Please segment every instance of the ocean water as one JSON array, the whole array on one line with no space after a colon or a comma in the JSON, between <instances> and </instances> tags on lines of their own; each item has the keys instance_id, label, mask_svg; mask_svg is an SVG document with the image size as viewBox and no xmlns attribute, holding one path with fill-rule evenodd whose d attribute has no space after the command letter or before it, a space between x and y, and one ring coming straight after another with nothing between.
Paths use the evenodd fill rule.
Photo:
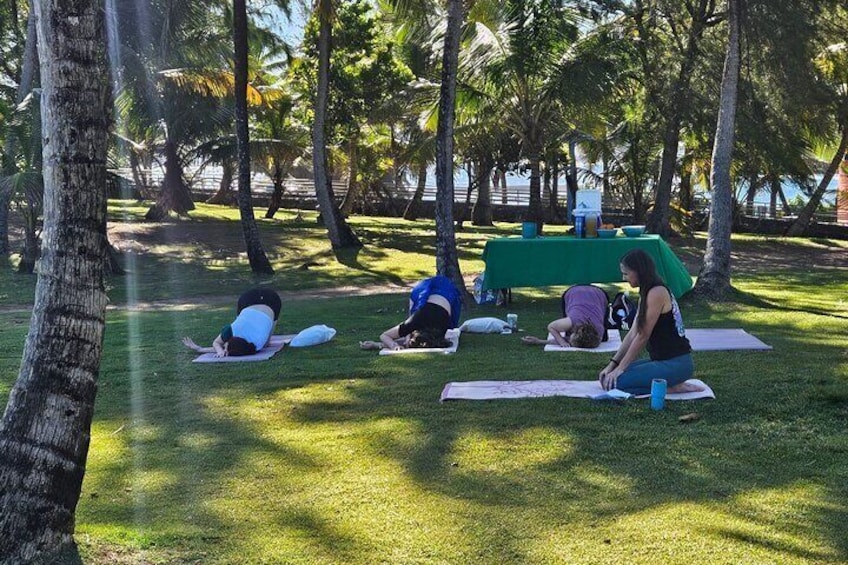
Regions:
<instances>
[{"instance_id":1,"label":"ocean water","mask_svg":"<svg viewBox=\"0 0 848 565\"><path fill-rule=\"evenodd\" d=\"M508 172L506 175L508 188L519 190L529 190L530 175ZM805 203L808 198L800 188L795 183L788 179L784 179L781 184L787 201L792 203L798 195ZM838 180L835 175L829 184L826 192L822 199L823 203L830 205L835 204ZM456 172L454 176L455 191L466 190L468 186L468 176L466 170L462 169ZM768 205L770 201L770 189L761 189L756 195L754 200L755 204ZM431 188L435 188L435 168L431 167L429 171L426 186ZM743 200L747 191L747 183L743 183L737 190L737 199ZM566 184L565 176L560 176L559 183L561 193ZM823 175L815 175L816 184L821 181ZM412 178L407 181L414 186L416 180ZM596 187L580 185L580 188L594 188ZM702 185L700 191L705 190ZM708 199L710 195L705 195Z\"/></svg>"}]
</instances>

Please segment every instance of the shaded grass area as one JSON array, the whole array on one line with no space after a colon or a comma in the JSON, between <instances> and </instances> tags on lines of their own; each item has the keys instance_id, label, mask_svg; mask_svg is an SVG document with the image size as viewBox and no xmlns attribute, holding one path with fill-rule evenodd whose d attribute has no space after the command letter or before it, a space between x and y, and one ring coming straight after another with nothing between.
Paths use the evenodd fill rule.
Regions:
<instances>
[{"instance_id":1,"label":"shaded grass area","mask_svg":"<svg viewBox=\"0 0 848 565\"><path fill-rule=\"evenodd\" d=\"M110 296L118 303L125 301L128 292L135 292L140 300L154 300L175 296L201 296L211 294L235 294L251 284L266 283L281 289L292 291L340 286L403 284L435 274L435 234L433 220L410 222L401 219L355 216L348 220L365 246L360 250L347 250L334 255L328 241L325 228L316 224L316 212L303 212L300 220L294 210L281 210L272 221L261 218L264 210L256 209L257 223L266 253L275 271L275 275L256 277L250 273L238 218L238 210L200 204L190 219L161 224L122 223L109 232L113 243L125 253L128 271L137 275L138 286L130 291L122 287L120 277L112 278ZM516 224L493 228L468 228L457 234L459 258L464 273L480 272L483 268L481 254L487 238L519 233ZM116 220L135 220L145 209L130 201L112 201L109 214ZM177 289L153 283L149 275L156 273L177 273L164 279L179 280ZM564 233L566 227L556 227L555 232Z\"/></svg>"},{"instance_id":2,"label":"shaded grass area","mask_svg":"<svg viewBox=\"0 0 848 565\"><path fill-rule=\"evenodd\" d=\"M88 469L77 514L77 540L91 563L842 563L848 560L848 545L842 528L848 515L848 336L848 279L837 268L784 266L768 271L741 270L734 300L720 304L681 301L688 327L743 327L774 347L770 352L696 352L696 375L714 387L717 401L670 403L664 412L652 412L641 400L613 406L562 398L488 402L437 402L444 383L463 379L593 379L607 357L599 354L548 354L520 344L518 336L464 335L456 356L382 356L357 350L356 344L403 318L405 294L286 301L279 331L286 334L316 323L327 323L340 331L333 342L310 349L286 349L269 362L242 365L193 365L177 339L185 334L207 342L232 317L232 306L200 304L139 312L110 310ZM0 399L4 404L19 362L29 316L24 312L0 312ZM537 335L558 312L561 288L517 290L510 311L518 314L521 327ZM205 288L186 264L166 262L154 280L137 281L155 297L158 286L197 295L225 293L217 286ZM465 316L505 316L503 307L470 307ZM676 417L696 410L702 418L682 426ZM404 240L403 234L387 233L384 241ZM378 274L391 263L370 265Z\"/></svg>"}]
</instances>

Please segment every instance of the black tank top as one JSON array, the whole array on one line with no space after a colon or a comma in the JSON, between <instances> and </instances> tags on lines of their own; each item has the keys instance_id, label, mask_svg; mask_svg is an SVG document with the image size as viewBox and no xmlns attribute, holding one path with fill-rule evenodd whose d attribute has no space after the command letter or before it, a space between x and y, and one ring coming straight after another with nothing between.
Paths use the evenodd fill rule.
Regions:
<instances>
[{"instance_id":1,"label":"black tank top","mask_svg":"<svg viewBox=\"0 0 848 565\"><path fill-rule=\"evenodd\" d=\"M673 294L665 287L671 299L671 310L660 315L648 340L647 349L652 360L666 360L691 352L691 345L686 337L681 313Z\"/></svg>"}]
</instances>

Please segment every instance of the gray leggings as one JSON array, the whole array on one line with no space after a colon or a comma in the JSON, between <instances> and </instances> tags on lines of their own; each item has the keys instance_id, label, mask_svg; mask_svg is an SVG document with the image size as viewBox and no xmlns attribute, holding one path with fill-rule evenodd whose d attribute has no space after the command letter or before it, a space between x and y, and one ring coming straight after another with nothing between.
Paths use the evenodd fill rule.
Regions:
<instances>
[{"instance_id":1,"label":"gray leggings","mask_svg":"<svg viewBox=\"0 0 848 565\"><path fill-rule=\"evenodd\" d=\"M623 373L618 377L616 388L625 392L636 395L646 394L650 393L652 378L666 379L668 387L677 385L693 377L694 373L694 366L691 352L671 359L658 361L646 359L641 359L631 363Z\"/></svg>"}]
</instances>

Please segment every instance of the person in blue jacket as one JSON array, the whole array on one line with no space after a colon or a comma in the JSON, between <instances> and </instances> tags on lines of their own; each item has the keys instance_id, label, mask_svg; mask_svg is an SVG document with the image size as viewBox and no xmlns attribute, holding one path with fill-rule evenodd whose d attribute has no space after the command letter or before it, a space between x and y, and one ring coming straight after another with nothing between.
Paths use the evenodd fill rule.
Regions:
<instances>
[{"instance_id":1,"label":"person in blue jacket","mask_svg":"<svg viewBox=\"0 0 848 565\"><path fill-rule=\"evenodd\" d=\"M446 276L438 275L419 282L411 291L409 303L409 317L403 322L387 330L381 334L379 342L371 341L362 341L359 346L363 349L399 349L406 347L428 348L433 347L450 347L450 342L444 337L448 329L459 327L462 303L461 296L455 285Z\"/></svg>"}]
</instances>

